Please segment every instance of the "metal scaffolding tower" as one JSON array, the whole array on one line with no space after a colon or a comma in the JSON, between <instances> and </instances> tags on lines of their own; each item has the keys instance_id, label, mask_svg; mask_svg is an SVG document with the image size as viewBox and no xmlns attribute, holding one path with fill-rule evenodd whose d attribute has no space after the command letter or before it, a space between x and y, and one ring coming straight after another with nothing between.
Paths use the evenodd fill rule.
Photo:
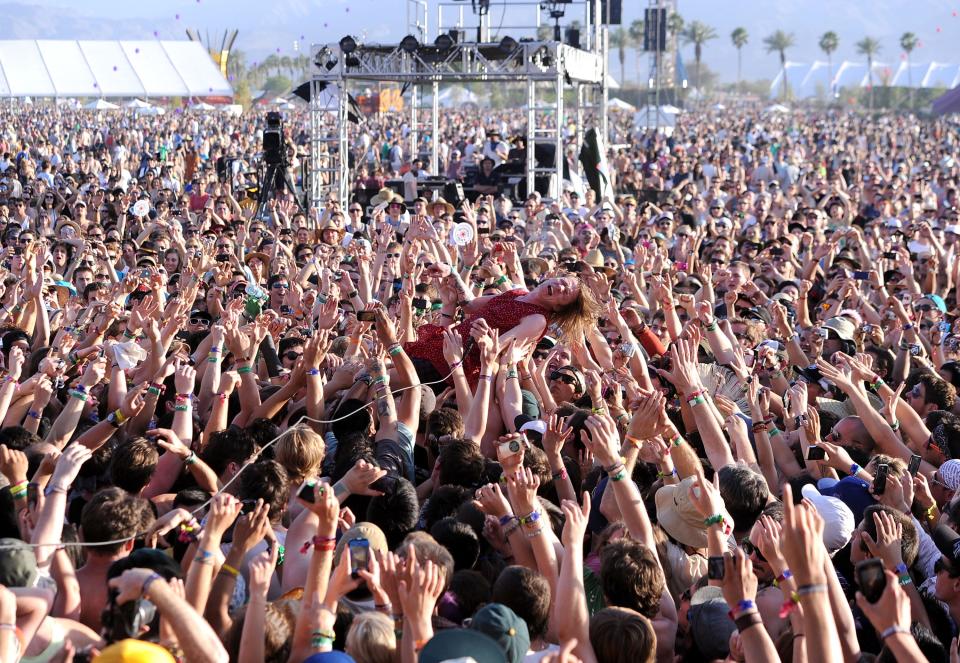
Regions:
<instances>
[{"instance_id":1,"label":"metal scaffolding tower","mask_svg":"<svg viewBox=\"0 0 960 663\"><path fill-rule=\"evenodd\" d=\"M311 141L310 184L312 205L320 205L325 195L335 190L341 200L347 200L350 182L348 155L351 128L348 92L352 83L394 82L412 86L414 93L410 109L411 157L415 157L420 135L426 128L420 120L421 107L418 86L430 84L433 94L430 124L433 167L437 162L439 93L441 84L458 82L527 83L527 191L534 191L534 177L550 176L550 197L556 199L560 195L563 161L564 83L575 86L579 101L581 88L592 88L595 110L605 132L606 124L605 63L601 55L552 41L517 41L506 37L499 42L467 42L423 45L405 38L400 45L363 44L345 54L338 43L311 46L312 71L310 111ZM555 161L550 167L536 166L535 144L545 142L555 144ZM598 29L598 39L605 42L605 30Z\"/></svg>"}]
</instances>

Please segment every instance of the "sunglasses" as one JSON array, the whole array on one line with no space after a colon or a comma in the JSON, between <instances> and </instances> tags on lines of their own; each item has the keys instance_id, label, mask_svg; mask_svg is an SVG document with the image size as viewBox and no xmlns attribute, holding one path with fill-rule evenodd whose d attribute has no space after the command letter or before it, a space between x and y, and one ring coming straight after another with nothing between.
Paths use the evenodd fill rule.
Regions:
<instances>
[{"instance_id":1,"label":"sunglasses","mask_svg":"<svg viewBox=\"0 0 960 663\"><path fill-rule=\"evenodd\" d=\"M388 258L398 258L402 255L398 252L399 253L387 253L386 256Z\"/></svg>"},{"instance_id":2,"label":"sunglasses","mask_svg":"<svg viewBox=\"0 0 960 663\"><path fill-rule=\"evenodd\" d=\"M205 327L210 325L210 321L205 319L197 318L190 318L190 324L197 326L203 326Z\"/></svg>"},{"instance_id":3,"label":"sunglasses","mask_svg":"<svg viewBox=\"0 0 960 663\"><path fill-rule=\"evenodd\" d=\"M578 383L578 379L574 376L567 373L562 373L558 371L552 371L549 377L550 380L558 380L566 384L571 385L575 385Z\"/></svg>"},{"instance_id":4,"label":"sunglasses","mask_svg":"<svg viewBox=\"0 0 960 663\"><path fill-rule=\"evenodd\" d=\"M274 289L289 289L289 284L283 283L274 283L271 287Z\"/></svg>"},{"instance_id":5,"label":"sunglasses","mask_svg":"<svg viewBox=\"0 0 960 663\"><path fill-rule=\"evenodd\" d=\"M759 549L747 538L740 541L740 545L743 550L745 555L749 557L752 555L756 555L757 559L762 562L766 562L765 558Z\"/></svg>"},{"instance_id":6,"label":"sunglasses","mask_svg":"<svg viewBox=\"0 0 960 663\"><path fill-rule=\"evenodd\" d=\"M361 213L362 211L362 209L358 208L350 208L349 211L351 213Z\"/></svg>"},{"instance_id":7,"label":"sunglasses","mask_svg":"<svg viewBox=\"0 0 960 663\"><path fill-rule=\"evenodd\" d=\"M294 361L301 357L303 353L298 353L292 350L284 353L284 357L289 360Z\"/></svg>"}]
</instances>

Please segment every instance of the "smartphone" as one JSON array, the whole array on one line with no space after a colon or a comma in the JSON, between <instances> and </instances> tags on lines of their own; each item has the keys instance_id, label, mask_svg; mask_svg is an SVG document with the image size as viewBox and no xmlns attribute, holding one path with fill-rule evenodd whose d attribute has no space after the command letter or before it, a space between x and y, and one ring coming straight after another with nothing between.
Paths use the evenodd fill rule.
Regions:
<instances>
[{"instance_id":1,"label":"smartphone","mask_svg":"<svg viewBox=\"0 0 960 663\"><path fill-rule=\"evenodd\" d=\"M771 248L770 252L771 256L778 257L783 256L784 252L782 248L776 247L772 248Z\"/></svg>"},{"instance_id":2,"label":"smartphone","mask_svg":"<svg viewBox=\"0 0 960 663\"><path fill-rule=\"evenodd\" d=\"M521 452L521 443L519 438L515 438L508 441L500 443L498 446L498 456L500 459L504 459Z\"/></svg>"},{"instance_id":3,"label":"smartphone","mask_svg":"<svg viewBox=\"0 0 960 663\"><path fill-rule=\"evenodd\" d=\"M376 312L374 311L361 310L356 313L357 320L363 322L374 322L376 319Z\"/></svg>"},{"instance_id":4,"label":"smartphone","mask_svg":"<svg viewBox=\"0 0 960 663\"><path fill-rule=\"evenodd\" d=\"M861 281L869 279L869 272L865 271L854 271L852 274L852 278L855 280L861 280Z\"/></svg>"},{"instance_id":5,"label":"smartphone","mask_svg":"<svg viewBox=\"0 0 960 663\"><path fill-rule=\"evenodd\" d=\"M583 263L575 262L567 265L567 270L572 273L580 273L583 267Z\"/></svg>"},{"instance_id":6,"label":"smartphone","mask_svg":"<svg viewBox=\"0 0 960 663\"><path fill-rule=\"evenodd\" d=\"M911 476L916 476L919 470L921 461L921 456L916 454L912 454L908 466L908 471Z\"/></svg>"},{"instance_id":7,"label":"smartphone","mask_svg":"<svg viewBox=\"0 0 960 663\"><path fill-rule=\"evenodd\" d=\"M884 463L878 466L877 472L875 478L874 477L873 491L875 495L882 495L885 491L889 468L888 464Z\"/></svg>"},{"instance_id":8,"label":"smartphone","mask_svg":"<svg viewBox=\"0 0 960 663\"><path fill-rule=\"evenodd\" d=\"M217 262L228 262L229 260L229 255L225 253L221 253L216 255L216 258L215 258Z\"/></svg>"},{"instance_id":9,"label":"smartphone","mask_svg":"<svg viewBox=\"0 0 960 663\"><path fill-rule=\"evenodd\" d=\"M870 324L863 324L862 327L862 331L865 333L870 333L874 330L874 325Z\"/></svg>"},{"instance_id":10,"label":"smartphone","mask_svg":"<svg viewBox=\"0 0 960 663\"><path fill-rule=\"evenodd\" d=\"M257 501L252 499L242 500L241 515L247 515L255 511L257 505Z\"/></svg>"},{"instance_id":11,"label":"smartphone","mask_svg":"<svg viewBox=\"0 0 960 663\"><path fill-rule=\"evenodd\" d=\"M868 602L872 604L877 602L880 598L885 590L887 581L884 570L882 561L874 558L862 561L857 564L855 568L855 575L860 591Z\"/></svg>"},{"instance_id":12,"label":"smartphone","mask_svg":"<svg viewBox=\"0 0 960 663\"><path fill-rule=\"evenodd\" d=\"M724 577L724 556L710 556L708 559L708 580L722 580Z\"/></svg>"},{"instance_id":13,"label":"smartphone","mask_svg":"<svg viewBox=\"0 0 960 663\"><path fill-rule=\"evenodd\" d=\"M412 305L414 308L424 310L428 308L428 304L426 299L422 298L413 298L412 301Z\"/></svg>"},{"instance_id":14,"label":"smartphone","mask_svg":"<svg viewBox=\"0 0 960 663\"><path fill-rule=\"evenodd\" d=\"M883 253L883 257L884 259L893 260L897 260L898 258L898 253L894 251L888 251Z\"/></svg>"},{"instance_id":15,"label":"smartphone","mask_svg":"<svg viewBox=\"0 0 960 663\"><path fill-rule=\"evenodd\" d=\"M302 500L309 503L315 503L315 497L316 482L312 481L307 481L302 485L297 494L297 497Z\"/></svg>"},{"instance_id":16,"label":"smartphone","mask_svg":"<svg viewBox=\"0 0 960 663\"><path fill-rule=\"evenodd\" d=\"M358 577L358 571L362 569L367 569L369 565L369 541L365 538L355 538L348 542L351 558L351 577Z\"/></svg>"},{"instance_id":17,"label":"smartphone","mask_svg":"<svg viewBox=\"0 0 960 663\"><path fill-rule=\"evenodd\" d=\"M817 446L809 446L807 454L807 460L813 461L817 461L825 459L826 454L825 449L821 447Z\"/></svg>"},{"instance_id":18,"label":"smartphone","mask_svg":"<svg viewBox=\"0 0 960 663\"><path fill-rule=\"evenodd\" d=\"M29 482L27 488L27 498L28 506L31 511L35 510L38 501L39 487L35 482Z\"/></svg>"}]
</instances>

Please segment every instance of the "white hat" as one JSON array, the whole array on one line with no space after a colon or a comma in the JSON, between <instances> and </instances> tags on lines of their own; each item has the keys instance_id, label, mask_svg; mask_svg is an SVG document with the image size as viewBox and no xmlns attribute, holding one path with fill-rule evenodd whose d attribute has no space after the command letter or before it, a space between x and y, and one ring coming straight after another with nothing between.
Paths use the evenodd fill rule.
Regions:
<instances>
[{"instance_id":1,"label":"white hat","mask_svg":"<svg viewBox=\"0 0 960 663\"><path fill-rule=\"evenodd\" d=\"M856 525L855 517L851 509L842 501L836 498L822 495L814 484L806 484L801 489L802 495L813 503L819 514L824 520L823 540L828 551L831 556L847 545L851 539Z\"/></svg>"}]
</instances>

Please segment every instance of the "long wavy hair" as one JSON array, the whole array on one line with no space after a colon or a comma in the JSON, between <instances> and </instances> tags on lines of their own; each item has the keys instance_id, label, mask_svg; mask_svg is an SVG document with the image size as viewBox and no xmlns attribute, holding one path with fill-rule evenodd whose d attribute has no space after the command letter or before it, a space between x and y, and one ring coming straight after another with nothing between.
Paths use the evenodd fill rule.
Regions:
<instances>
[{"instance_id":1,"label":"long wavy hair","mask_svg":"<svg viewBox=\"0 0 960 663\"><path fill-rule=\"evenodd\" d=\"M602 313L602 308L587 285L581 282L578 297L567 305L552 312L550 322L558 328L566 338L577 338L584 333L587 328L596 324Z\"/></svg>"}]
</instances>

